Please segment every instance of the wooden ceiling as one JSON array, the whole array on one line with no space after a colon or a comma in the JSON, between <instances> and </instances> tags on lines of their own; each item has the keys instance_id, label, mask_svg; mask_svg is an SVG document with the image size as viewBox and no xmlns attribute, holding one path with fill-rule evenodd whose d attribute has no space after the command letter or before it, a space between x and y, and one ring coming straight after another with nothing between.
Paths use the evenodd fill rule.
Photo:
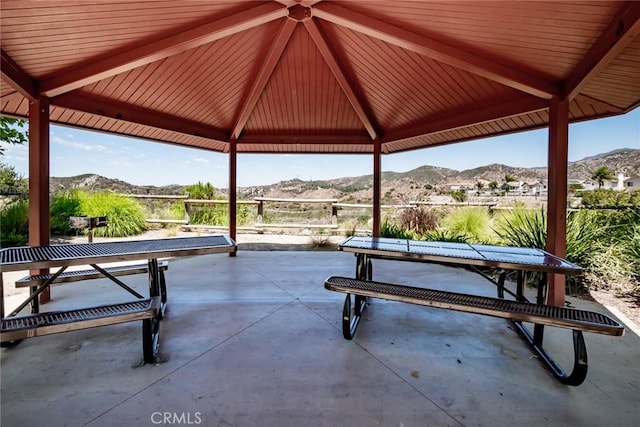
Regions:
<instances>
[{"instance_id":1,"label":"wooden ceiling","mask_svg":"<svg viewBox=\"0 0 640 427\"><path fill-rule=\"evenodd\" d=\"M553 97L570 100L570 122L626 113L640 104L640 2L590 1L517 1L367 1L249 1L2 0L0 14L1 75L0 114L27 118L29 100L44 96L50 99L50 116L53 123L223 152L235 141L238 153L370 153L377 142L385 154L548 126L548 104Z\"/></svg>"}]
</instances>

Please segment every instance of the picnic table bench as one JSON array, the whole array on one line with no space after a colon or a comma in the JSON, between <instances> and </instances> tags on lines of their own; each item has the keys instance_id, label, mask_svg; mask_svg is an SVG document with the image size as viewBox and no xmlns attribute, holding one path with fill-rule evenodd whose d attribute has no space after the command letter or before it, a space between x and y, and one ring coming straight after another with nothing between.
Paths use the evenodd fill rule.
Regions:
<instances>
[{"instance_id":1,"label":"picnic table bench","mask_svg":"<svg viewBox=\"0 0 640 427\"><path fill-rule=\"evenodd\" d=\"M26 338L133 321L142 320L143 364L150 363L156 364L164 360L159 353L159 327L167 302L166 284L163 271L169 266L165 261L158 261L158 258L191 256L218 253L236 252L237 245L228 235L211 236L76 244L7 248L0 250L0 309L2 316L0 342L6 346ZM54 283L97 278L99 274L104 276L117 284L134 296L136 300L91 307L84 307L68 310L39 313L38 296ZM3 281L3 273L10 271L33 270L59 268L55 273L28 276L20 283L31 288L29 296L16 308L5 317ZM119 275L134 274L148 272L149 297L145 297L115 277ZM130 266L102 267L98 264L129 261L147 260L146 266ZM69 266L90 265L95 272L91 270L64 273ZM31 303L32 314L20 315L21 311Z\"/></svg>"},{"instance_id":2,"label":"picnic table bench","mask_svg":"<svg viewBox=\"0 0 640 427\"><path fill-rule=\"evenodd\" d=\"M587 352L583 332L587 332L619 336L624 335L624 326L604 314L570 308L550 306L544 303L546 287L546 275L551 273L576 274L583 270L578 266L540 249L466 244L460 243L416 241L400 239L361 237L351 237L338 246L341 251L356 253L356 278L332 276L325 280L325 289L347 294L343 308L342 325L344 339L353 339L366 307L368 297L372 297L432 307L504 318L512 322L521 336L539 356L541 360L563 384L578 386L585 380L588 369ZM471 268L493 283L498 287L498 298L493 298L383 282L373 280L372 259L389 259L405 261L429 262ZM574 363L570 374L566 374L543 348L544 325L571 329L573 334ZM542 273L538 286L536 303L530 303L524 294L524 274L527 270ZM515 293L505 289L506 271L517 271L517 284ZM502 270L496 281L478 268L483 267ZM534 323L534 332L530 332L523 322ZM514 296L516 300L507 300L503 297L506 292Z\"/></svg>"}]
</instances>

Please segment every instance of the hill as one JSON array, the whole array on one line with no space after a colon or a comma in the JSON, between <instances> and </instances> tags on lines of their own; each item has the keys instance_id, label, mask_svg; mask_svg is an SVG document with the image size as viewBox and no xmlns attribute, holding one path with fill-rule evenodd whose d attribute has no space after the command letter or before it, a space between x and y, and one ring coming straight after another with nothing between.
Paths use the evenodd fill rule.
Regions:
<instances>
[{"instance_id":1,"label":"hill","mask_svg":"<svg viewBox=\"0 0 640 427\"><path fill-rule=\"evenodd\" d=\"M430 189L447 189L451 185L457 183L473 184L481 180L501 182L507 174L526 182L546 180L547 168L522 168L499 164L489 165L462 171L426 165L406 172L384 171L382 177L383 203L402 203L412 200L419 200L434 192ZM306 181L294 179L263 186L242 187L238 189L239 198L246 199L262 197L336 198L344 202L362 202L371 200L372 174L354 177L344 177L328 180ZM92 174L87 174L73 177L51 177L50 188L52 192L68 190L78 188L92 191L106 190L127 194L149 194L162 195L181 194L185 187L177 185L165 186L136 186L117 179L112 179ZM622 149L585 158L569 164L568 169L569 178L585 180L590 178L593 171L599 167L606 166L616 174L622 173L628 176L640 174L640 149ZM219 189L220 193L225 194L227 189Z\"/></svg>"}]
</instances>

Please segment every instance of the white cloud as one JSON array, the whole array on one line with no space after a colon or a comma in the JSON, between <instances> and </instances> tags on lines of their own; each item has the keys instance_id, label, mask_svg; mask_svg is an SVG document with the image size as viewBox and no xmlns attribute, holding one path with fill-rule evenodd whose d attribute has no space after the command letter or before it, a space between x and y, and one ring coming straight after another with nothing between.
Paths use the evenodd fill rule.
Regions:
<instances>
[{"instance_id":1,"label":"white cloud","mask_svg":"<svg viewBox=\"0 0 640 427\"><path fill-rule=\"evenodd\" d=\"M210 160L203 157L194 157L193 160L194 162L208 164L210 163Z\"/></svg>"},{"instance_id":2,"label":"white cloud","mask_svg":"<svg viewBox=\"0 0 640 427\"><path fill-rule=\"evenodd\" d=\"M51 142L62 146L69 147L86 151L93 151L104 152L108 149L104 145L96 144L89 144L80 142L72 141L58 137L54 135L51 139Z\"/></svg>"}]
</instances>

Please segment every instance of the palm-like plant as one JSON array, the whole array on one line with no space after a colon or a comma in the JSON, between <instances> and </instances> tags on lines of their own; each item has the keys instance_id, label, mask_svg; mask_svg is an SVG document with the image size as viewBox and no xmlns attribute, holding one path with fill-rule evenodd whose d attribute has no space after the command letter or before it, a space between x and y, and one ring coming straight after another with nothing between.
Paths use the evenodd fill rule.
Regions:
<instances>
[{"instance_id":1,"label":"palm-like plant","mask_svg":"<svg viewBox=\"0 0 640 427\"><path fill-rule=\"evenodd\" d=\"M602 188L605 180L609 180L613 179L613 172L609 168L605 166L598 167L592 174L590 178L598 182L598 188Z\"/></svg>"}]
</instances>

